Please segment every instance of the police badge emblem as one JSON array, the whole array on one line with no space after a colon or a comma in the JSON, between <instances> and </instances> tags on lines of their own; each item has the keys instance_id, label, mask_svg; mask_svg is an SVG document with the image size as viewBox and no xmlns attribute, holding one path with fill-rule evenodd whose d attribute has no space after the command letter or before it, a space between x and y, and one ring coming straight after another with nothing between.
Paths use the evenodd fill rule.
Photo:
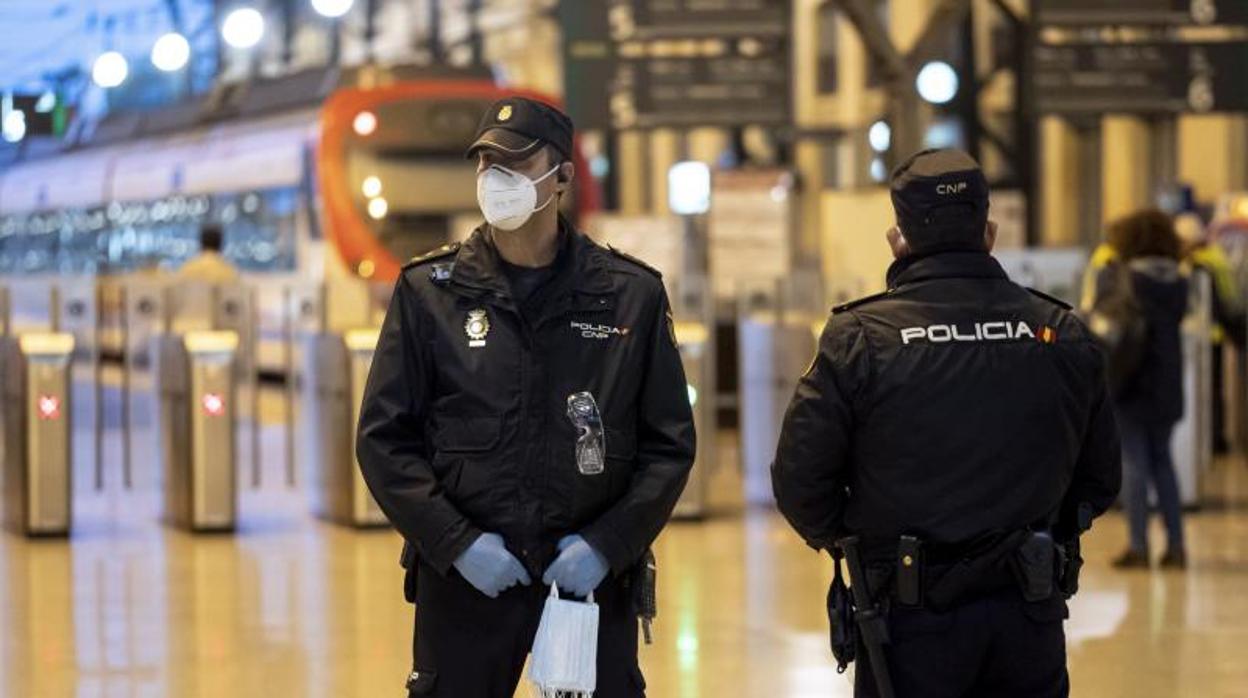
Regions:
<instances>
[{"instance_id":1,"label":"police badge emblem","mask_svg":"<svg viewBox=\"0 0 1248 698\"><path fill-rule=\"evenodd\" d=\"M465 331L469 339L468 346L474 348L485 347L485 339L490 329L490 323L487 315L485 309L475 309L469 311L467 319L465 323Z\"/></svg>"}]
</instances>

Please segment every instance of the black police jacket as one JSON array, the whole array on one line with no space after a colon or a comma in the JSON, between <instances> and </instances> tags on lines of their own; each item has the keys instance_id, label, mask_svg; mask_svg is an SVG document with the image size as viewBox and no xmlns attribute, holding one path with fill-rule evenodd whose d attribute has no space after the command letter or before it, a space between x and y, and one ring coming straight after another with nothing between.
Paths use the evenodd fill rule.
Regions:
<instances>
[{"instance_id":1,"label":"black police jacket","mask_svg":"<svg viewBox=\"0 0 1248 698\"><path fill-rule=\"evenodd\" d=\"M1113 502L1120 485L1119 442L1099 349L1085 327L1065 305L1014 284L990 255L980 252L947 252L899 261L889 271L889 291L836 308L823 331L815 360L800 381L786 414L772 472L774 492L781 512L811 546L825 550L847 533L894 544L902 533L949 546L969 542L984 534L1058 523L1060 536L1072 535L1080 503L1097 516Z\"/></svg>"},{"instance_id":2,"label":"black police jacket","mask_svg":"<svg viewBox=\"0 0 1248 698\"><path fill-rule=\"evenodd\" d=\"M639 559L666 523L685 484L694 458L695 438L691 409L664 288L657 272L620 253L601 247L561 222L561 242L553 278L536 294L533 313L520 314L487 231L480 228L462 246L453 245L407 264L399 278L386 315L363 397L356 450L364 479L383 512L425 562L444 574L481 532L497 532L536 578L553 560L558 539L578 532L620 573ZM567 414L567 397L585 390L595 397L605 428L605 473L582 476L575 461L578 431Z\"/></svg>"}]
</instances>

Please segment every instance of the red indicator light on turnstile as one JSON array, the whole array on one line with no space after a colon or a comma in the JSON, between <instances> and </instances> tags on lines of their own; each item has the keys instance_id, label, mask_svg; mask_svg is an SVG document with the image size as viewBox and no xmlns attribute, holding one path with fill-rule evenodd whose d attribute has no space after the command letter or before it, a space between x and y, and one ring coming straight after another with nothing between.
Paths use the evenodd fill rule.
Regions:
<instances>
[{"instance_id":1,"label":"red indicator light on turnstile","mask_svg":"<svg viewBox=\"0 0 1248 698\"><path fill-rule=\"evenodd\" d=\"M40 395L37 400L37 409L39 417L45 420L50 420L59 418L60 414L60 401L58 397L51 395Z\"/></svg>"},{"instance_id":2,"label":"red indicator light on turnstile","mask_svg":"<svg viewBox=\"0 0 1248 698\"><path fill-rule=\"evenodd\" d=\"M225 410L224 400L221 395L213 393L206 393L202 399L202 406L205 413L209 416L221 416Z\"/></svg>"}]
</instances>

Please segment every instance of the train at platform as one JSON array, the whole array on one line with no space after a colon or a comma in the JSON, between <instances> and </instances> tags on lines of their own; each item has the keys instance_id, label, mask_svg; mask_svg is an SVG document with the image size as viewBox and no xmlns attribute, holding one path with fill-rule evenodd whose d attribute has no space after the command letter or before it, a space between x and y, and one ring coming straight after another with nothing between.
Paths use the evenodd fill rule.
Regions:
<instances>
[{"instance_id":1,"label":"train at platform","mask_svg":"<svg viewBox=\"0 0 1248 698\"><path fill-rule=\"evenodd\" d=\"M463 154L487 105L513 93L553 101L550 96L499 86L488 71L364 66L355 68L318 68L283 77L226 84L192 100L152 111L118 111L95 123L75 123L63 140L40 143L32 140L0 162L0 282L29 289L70 280L97 285L101 351L106 356L123 354L123 289L131 282L175 286L177 267L198 252L200 227L214 223L224 229L224 254L251 290L260 344L275 344L280 337L290 289L316 287L329 301L324 312L329 324L358 324L379 313L402 264L410 257L464 236L481 222L475 195L476 165ZM583 175L564 212L575 219L599 208L593 179ZM263 346L256 349L264 370L281 371L280 351ZM578 142L574 158L579 172L589 171Z\"/></svg>"}]
</instances>

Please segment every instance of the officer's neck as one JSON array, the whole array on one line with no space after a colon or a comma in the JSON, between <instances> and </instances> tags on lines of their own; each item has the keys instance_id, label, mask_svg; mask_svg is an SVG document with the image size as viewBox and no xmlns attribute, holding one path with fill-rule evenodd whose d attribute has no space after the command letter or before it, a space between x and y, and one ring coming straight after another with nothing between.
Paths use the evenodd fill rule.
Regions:
<instances>
[{"instance_id":1,"label":"officer's neck","mask_svg":"<svg viewBox=\"0 0 1248 698\"><path fill-rule=\"evenodd\" d=\"M534 214L532 218L522 226L513 231L505 231L491 226L492 239L499 255L505 262L517 266L535 268L546 267L553 263L557 255L559 247L559 234L558 211L554 206L549 206Z\"/></svg>"}]
</instances>

